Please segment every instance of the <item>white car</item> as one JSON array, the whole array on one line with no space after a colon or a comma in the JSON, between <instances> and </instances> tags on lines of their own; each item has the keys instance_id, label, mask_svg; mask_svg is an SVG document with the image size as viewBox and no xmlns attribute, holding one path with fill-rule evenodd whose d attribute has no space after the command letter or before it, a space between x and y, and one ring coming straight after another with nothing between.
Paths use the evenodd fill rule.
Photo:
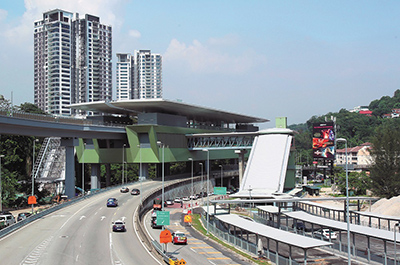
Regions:
<instances>
[{"instance_id":1,"label":"white car","mask_svg":"<svg viewBox=\"0 0 400 265\"><path fill-rule=\"evenodd\" d=\"M171 199L167 199L166 202L167 205L174 205L174 201Z\"/></svg>"},{"instance_id":2,"label":"white car","mask_svg":"<svg viewBox=\"0 0 400 265\"><path fill-rule=\"evenodd\" d=\"M328 240L330 239L332 240L337 239L337 234L335 233L337 232L331 231L328 229L324 229L320 230L314 231L314 237L319 238L324 240Z\"/></svg>"},{"instance_id":3,"label":"white car","mask_svg":"<svg viewBox=\"0 0 400 265\"><path fill-rule=\"evenodd\" d=\"M13 215L11 214L2 214L4 215L0 215L0 226L2 225L6 226L5 227L13 224L17 222L16 221Z\"/></svg>"},{"instance_id":4,"label":"white car","mask_svg":"<svg viewBox=\"0 0 400 265\"><path fill-rule=\"evenodd\" d=\"M183 201L182 200L180 197L176 197L174 201L175 203L179 203Z\"/></svg>"},{"instance_id":5,"label":"white car","mask_svg":"<svg viewBox=\"0 0 400 265\"><path fill-rule=\"evenodd\" d=\"M181 199L184 201L189 201L190 200L189 197L186 196Z\"/></svg>"}]
</instances>

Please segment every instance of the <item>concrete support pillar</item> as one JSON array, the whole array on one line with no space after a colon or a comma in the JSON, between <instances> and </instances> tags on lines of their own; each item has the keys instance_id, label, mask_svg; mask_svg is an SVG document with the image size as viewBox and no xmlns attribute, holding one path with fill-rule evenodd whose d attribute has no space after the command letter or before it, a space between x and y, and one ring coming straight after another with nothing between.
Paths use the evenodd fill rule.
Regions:
<instances>
[{"instance_id":1,"label":"concrete support pillar","mask_svg":"<svg viewBox=\"0 0 400 265\"><path fill-rule=\"evenodd\" d=\"M238 154L239 158L238 164L239 168L239 188L242 184L242 183L244 172L244 163L245 161L244 156L247 152L248 151L243 149L241 150L235 150L235 153Z\"/></svg>"},{"instance_id":2,"label":"concrete support pillar","mask_svg":"<svg viewBox=\"0 0 400 265\"><path fill-rule=\"evenodd\" d=\"M74 146L78 146L79 144L78 139L74 138L62 138L61 141L61 146L65 146L66 153L65 178L65 193L68 197L69 198L74 198L75 196L75 163L74 150Z\"/></svg>"},{"instance_id":3,"label":"concrete support pillar","mask_svg":"<svg viewBox=\"0 0 400 265\"><path fill-rule=\"evenodd\" d=\"M100 175L100 164L91 164L91 190L96 190L101 188L99 173Z\"/></svg>"},{"instance_id":4,"label":"concrete support pillar","mask_svg":"<svg viewBox=\"0 0 400 265\"><path fill-rule=\"evenodd\" d=\"M142 176L146 178L147 180L149 176L148 167L149 169L149 164L147 163L142 163ZM161 171L161 166L160 169Z\"/></svg>"},{"instance_id":5,"label":"concrete support pillar","mask_svg":"<svg viewBox=\"0 0 400 265\"><path fill-rule=\"evenodd\" d=\"M111 171L110 164L105 164L106 170L106 187L109 187L111 184Z\"/></svg>"}]
</instances>

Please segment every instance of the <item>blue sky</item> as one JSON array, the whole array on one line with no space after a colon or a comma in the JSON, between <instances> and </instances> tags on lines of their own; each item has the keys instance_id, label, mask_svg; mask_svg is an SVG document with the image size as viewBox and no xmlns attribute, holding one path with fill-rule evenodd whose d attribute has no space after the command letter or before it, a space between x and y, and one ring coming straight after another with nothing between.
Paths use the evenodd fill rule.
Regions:
<instances>
[{"instance_id":1,"label":"blue sky","mask_svg":"<svg viewBox=\"0 0 400 265\"><path fill-rule=\"evenodd\" d=\"M399 88L400 76L400 1L234 1L186 1L72 0L66 1L52 0L0 1L0 93L10 100L12 92L14 105L33 101L33 21L41 18L43 12L56 8L83 14L87 13L100 16L101 22L113 26L113 61L115 69L116 53L147 49L163 55L163 95L165 99L174 100L178 99L187 103L270 119L270 123L260 126L265 128L274 126L276 117L287 116L289 124L306 122L310 117L368 104L373 100L387 95L392 96L395 90Z\"/></svg>"}]
</instances>

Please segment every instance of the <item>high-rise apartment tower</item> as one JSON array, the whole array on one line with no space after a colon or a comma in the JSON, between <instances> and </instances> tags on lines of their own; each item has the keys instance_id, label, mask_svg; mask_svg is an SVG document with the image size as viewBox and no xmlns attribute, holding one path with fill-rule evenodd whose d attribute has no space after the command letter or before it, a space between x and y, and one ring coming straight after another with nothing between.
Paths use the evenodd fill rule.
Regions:
<instances>
[{"instance_id":1,"label":"high-rise apartment tower","mask_svg":"<svg viewBox=\"0 0 400 265\"><path fill-rule=\"evenodd\" d=\"M34 22L34 103L45 112L56 115L71 115L71 110L66 106L70 104L105 100L112 100L112 30L110 26L100 24L99 17L88 15L80 19L78 13L74 14L58 9L50 11L43 13L43 19Z\"/></svg>"},{"instance_id":2,"label":"high-rise apartment tower","mask_svg":"<svg viewBox=\"0 0 400 265\"><path fill-rule=\"evenodd\" d=\"M140 50L134 52L134 56L129 53L117 53L118 60L117 63L116 80L117 90L117 100L140 99L147 99L162 98L162 56L159 54L152 54L150 50Z\"/></svg>"}]
</instances>

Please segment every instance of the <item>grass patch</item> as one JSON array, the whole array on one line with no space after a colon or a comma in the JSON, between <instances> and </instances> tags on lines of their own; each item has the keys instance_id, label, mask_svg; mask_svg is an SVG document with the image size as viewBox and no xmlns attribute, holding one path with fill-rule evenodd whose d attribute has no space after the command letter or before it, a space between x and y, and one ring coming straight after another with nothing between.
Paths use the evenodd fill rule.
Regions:
<instances>
[{"instance_id":1,"label":"grass patch","mask_svg":"<svg viewBox=\"0 0 400 265\"><path fill-rule=\"evenodd\" d=\"M243 252L219 239L211 234L207 235L207 231L203 226L200 220L200 215L198 214L193 214L192 217L192 227L205 236L213 240L221 245L250 260L258 264L263 265L268 265L272 264L269 261L265 260L260 260L251 256L246 253Z\"/></svg>"}]
</instances>

